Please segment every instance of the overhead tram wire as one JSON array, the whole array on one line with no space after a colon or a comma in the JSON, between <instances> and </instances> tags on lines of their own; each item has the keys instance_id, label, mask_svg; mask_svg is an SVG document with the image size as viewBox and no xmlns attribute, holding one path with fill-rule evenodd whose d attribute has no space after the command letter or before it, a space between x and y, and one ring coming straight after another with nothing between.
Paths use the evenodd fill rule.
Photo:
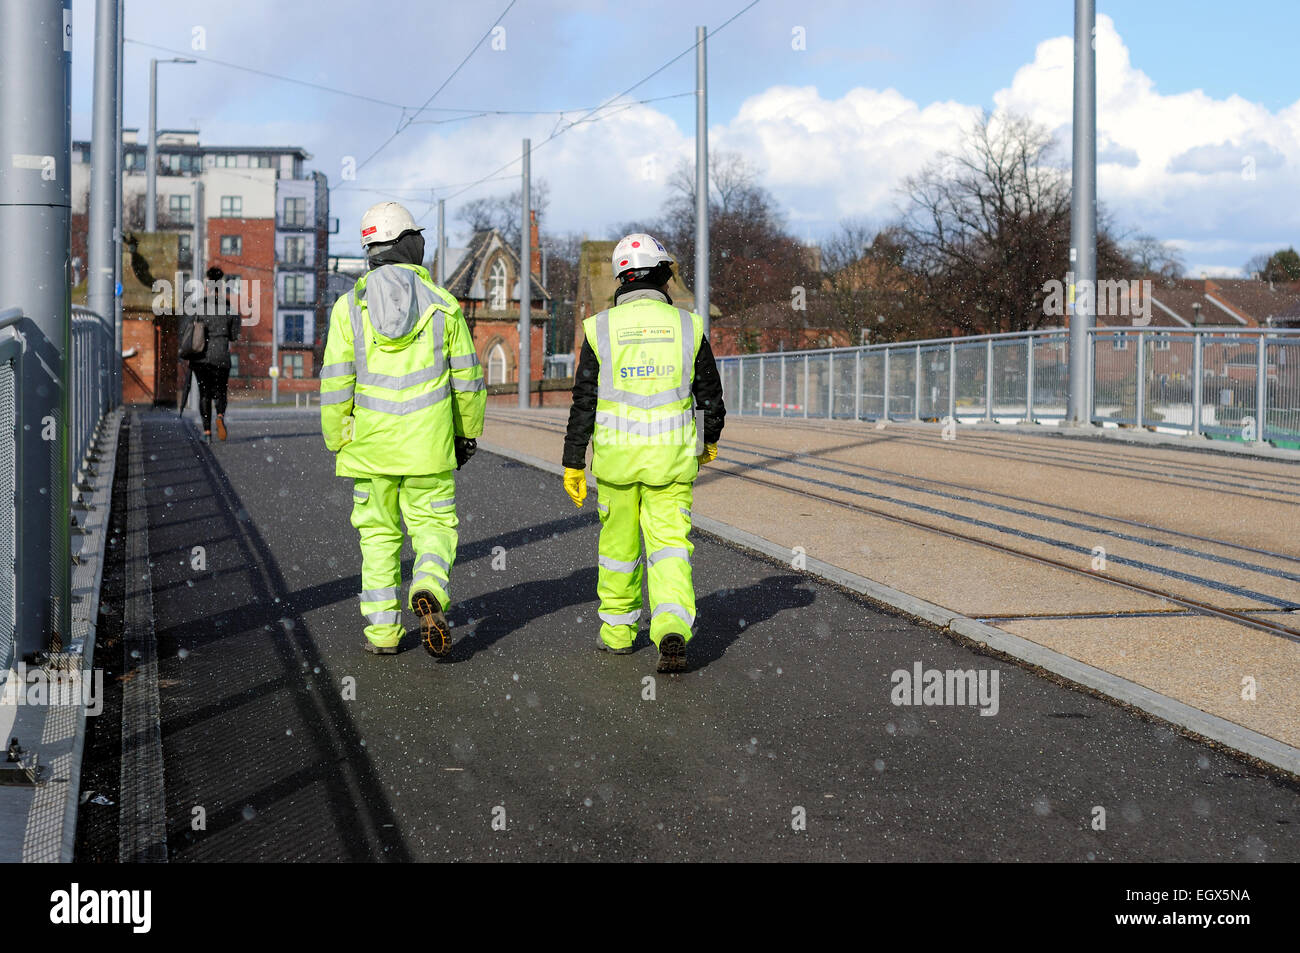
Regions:
<instances>
[{"instance_id":1,"label":"overhead tram wire","mask_svg":"<svg viewBox=\"0 0 1300 953\"><path fill-rule=\"evenodd\" d=\"M507 6L479 39L451 73L415 112L412 116L403 120L392 135L356 166L354 171L358 172L363 168L409 127L414 120L429 106L436 97L455 77L479 48L516 4L519 0L510 0Z\"/></svg>"},{"instance_id":2,"label":"overhead tram wire","mask_svg":"<svg viewBox=\"0 0 1300 953\"><path fill-rule=\"evenodd\" d=\"M598 122L615 113L591 119L593 114L613 104L658 75L685 56L695 51L699 45L698 40L649 74L623 91L610 98L577 120L559 127L545 139L531 147L531 152L535 152L573 127L588 122ZM521 161L522 155L512 159L474 183L446 197L448 199L454 198L475 187L492 179ZM758 4L761 0L753 0L739 10L711 32L709 36L714 37L734 21ZM635 103L618 105L635 105Z\"/></svg>"}]
</instances>

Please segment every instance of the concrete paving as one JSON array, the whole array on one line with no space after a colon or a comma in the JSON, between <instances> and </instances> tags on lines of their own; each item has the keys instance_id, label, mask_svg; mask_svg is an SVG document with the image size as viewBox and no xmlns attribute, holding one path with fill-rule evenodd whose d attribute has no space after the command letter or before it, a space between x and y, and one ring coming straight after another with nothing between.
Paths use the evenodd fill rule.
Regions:
<instances>
[{"instance_id":1,"label":"concrete paving","mask_svg":"<svg viewBox=\"0 0 1300 953\"><path fill-rule=\"evenodd\" d=\"M590 506L576 511L554 475L481 451L458 480L462 546L453 577L455 644L447 660L433 661L409 638L395 658L364 654L357 602L360 564L347 481L335 479L312 412L233 410L230 442L202 448L191 426L164 412L142 415L167 803L168 848L171 860L751 859L756 860L1300 860L1300 787L1138 714L988 655L784 565L697 533L695 561L701 620L688 674L654 677L654 654L643 635L633 656L612 657L594 650L596 518ZM916 667L998 675L997 714L982 715L980 705L899 705L895 685ZM701 485L697 507L719 512L724 476ZM501 440L508 430L494 412L490 435Z\"/></svg>"},{"instance_id":2,"label":"concrete paving","mask_svg":"<svg viewBox=\"0 0 1300 953\"><path fill-rule=\"evenodd\" d=\"M1105 579L1125 581L1300 629L1300 546L1300 467L1295 463L1166 447L1073 439L1061 435L958 429L956 439L944 440L937 428L731 417L723 438L719 459L698 482L695 512L803 553L972 618L979 619L1292 746L1300 744L1300 642L1198 613L1167 599L1114 585ZM492 409L487 441L547 460L561 459L564 410L522 412ZM1100 572L1104 578L1084 576L989 548L985 542ZM815 492L844 506L797 495L802 490Z\"/></svg>"}]
</instances>

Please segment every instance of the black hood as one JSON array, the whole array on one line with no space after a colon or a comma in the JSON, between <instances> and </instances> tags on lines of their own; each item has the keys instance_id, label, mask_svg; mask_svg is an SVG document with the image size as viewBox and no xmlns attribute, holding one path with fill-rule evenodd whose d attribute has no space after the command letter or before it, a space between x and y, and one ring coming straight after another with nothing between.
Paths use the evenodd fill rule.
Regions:
<instances>
[{"instance_id":1,"label":"black hood","mask_svg":"<svg viewBox=\"0 0 1300 953\"><path fill-rule=\"evenodd\" d=\"M422 234L417 231L408 231L391 244L376 249L367 255L369 268L373 269L385 264L400 264L423 265L425 245Z\"/></svg>"}]
</instances>

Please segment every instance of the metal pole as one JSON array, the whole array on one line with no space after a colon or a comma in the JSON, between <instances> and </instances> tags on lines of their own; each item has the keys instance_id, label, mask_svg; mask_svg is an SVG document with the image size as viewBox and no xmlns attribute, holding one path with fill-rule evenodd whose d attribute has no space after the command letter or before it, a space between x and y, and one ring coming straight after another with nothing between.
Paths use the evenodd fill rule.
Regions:
<instances>
[{"instance_id":1,"label":"metal pole","mask_svg":"<svg viewBox=\"0 0 1300 953\"><path fill-rule=\"evenodd\" d=\"M758 416L764 416L765 388L765 357L759 357L759 384L758 407Z\"/></svg>"},{"instance_id":2,"label":"metal pole","mask_svg":"<svg viewBox=\"0 0 1300 953\"><path fill-rule=\"evenodd\" d=\"M117 117L117 73L120 67L116 54L118 0L96 0L94 42L95 48L90 193L89 197L87 247L87 305L100 319L106 329L112 329L114 322L116 273L114 229L117 200L121 186L116 154L117 144L114 128Z\"/></svg>"},{"instance_id":3,"label":"metal pole","mask_svg":"<svg viewBox=\"0 0 1300 953\"><path fill-rule=\"evenodd\" d=\"M1144 413L1146 376L1145 367L1145 348L1144 333L1139 331L1137 336L1135 398L1136 405L1135 410L1135 427L1139 428L1143 427Z\"/></svg>"},{"instance_id":4,"label":"metal pole","mask_svg":"<svg viewBox=\"0 0 1300 953\"><path fill-rule=\"evenodd\" d=\"M1192 419L1190 433L1195 436L1199 436L1201 432L1201 422L1203 397L1202 392L1203 362L1202 335L1193 333L1192 338L1193 342L1192 399Z\"/></svg>"},{"instance_id":5,"label":"metal pole","mask_svg":"<svg viewBox=\"0 0 1300 953\"><path fill-rule=\"evenodd\" d=\"M803 394L802 398L803 408L803 416L806 418L809 414L809 389L810 377L809 373L810 367L809 355L805 353L803 364Z\"/></svg>"},{"instance_id":6,"label":"metal pole","mask_svg":"<svg viewBox=\"0 0 1300 953\"><path fill-rule=\"evenodd\" d=\"M157 203L156 188L157 144L156 91L158 59L150 59L150 82L148 128L148 137L146 147L146 210L145 231L151 233L157 231Z\"/></svg>"},{"instance_id":7,"label":"metal pole","mask_svg":"<svg viewBox=\"0 0 1300 953\"><path fill-rule=\"evenodd\" d=\"M737 371L737 389L736 412L739 414L744 414L744 380L746 363L747 357L741 357L736 361Z\"/></svg>"},{"instance_id":8,"label":"metal pole","mask_svg":"<svg viewBox=\"0 0 1300 953\"><path fill-rule=\"evenodd\" d=\"M122 403L122 364L121 360L123 329L122 297L119 291L122 281L122 259L124 226L124 206L123 191L125 178L124 161L123 113L124 75L124 0L117 0L117 93L116 97L117 113L114 128L114 137L116 146L118 181L115 197L114 254L114 265L115 269L113 331L111 343L110 365L111 371L109 406L116 407Z\"/></svg>"},{"instance_id":9,"label":"metal pole","mask_svg":"<svg viewBox=\"0 0 1300 953\"><path fill-rule=\"evenodd\" d=\"M985 375L986 385L986 403L985 418L986 422L992 422L994 418L993 410L994 392L993 382L994 366L994 340L990 338L987 343Z\"/></svg>"},{"instance_id":10,"label":"metal pole","mask_svg":"<svg viewBox=\"0 0 1300 953\"><path fill-rule=\"evenodd\" d=\"M697 26L696 66L697 78L696 96L697 100L696 157L696 243L695 265L696 311L701 315L705 336L710 332L709 241L709 185L708 160L706 26Z\"/></svg>"},{"instance_id":11,"label":"metal pole","mask_svg":"<svg viewBox=\"0 0 1300 953\"><path fill-rule=\"evenodd\" d=\"M922 391L922 356L919 344L915 349L914 397L914 412L913 416L918 422L921 418L920 408Z\"/></svg>"},{"instance_id":12,"label":"metal pole","mask_svg":"<svg viewBox=\"0 0 1300 953\"><path fill-rule=\"evenodd\" d=\"M780 362L780 393L779 404L781 417L785 416L787 399L786 370L787 359L783 355L778 358Z\"/></svg>"},{"instance_id":13,"label":"metal pole","mask_svg":"<svg viewBox=\"0 0 1300 953\"><path fill-rule=\"evenodd\" d=\"M1262 332L1258 335L1257 342L1256 421L1256 442L1261 445L1267 442L1266 434L1267 414L1267 344L1266 335Z\"/></svg>"},{"instance_id":14,"label":"metal pole","mask_svg":"<svg viewBox=\"0 0 1300 953\"><path fill-rule=\"evenodd\" d=\"M522 174L521 189L522 209L520 247L520 313L518 329L519 345L518 374L518 407L527 409L530 404L529 390L531 381L531 326L530 317L531 281L530 150L530 139L524 138L522 145Z\"/></svg>"},{"instance_id":15,"label":"metal pole","mask_svg":"<svg viewBox=\"0 0 1300 953\"><path fill-rule=\"evenodd\" d=\"M273 266L272 272L273 280L272 337L272 351L271 366L274 372L271 376L271 398L273 404L278 404L278 381L279 377L278 348L279 339L281 332L281 314L280 303L281 288L279 284L279 272L278 263Z\"/></svg>"},{"instance_id":16,"label":"metal pole","mask_svg":"<svg viewBox=\"0 0 1300 953\"><path fill-rule=\"evenodd\" d=\"M1034 335L1026 337L1027 357L1026 380L1026 421L1030 423L1035 422L1034 411L1034 392L1035 382L1034 378L1035 364L1034 354L1036 341Z\"/></svg>"},{"instance_id":17,"label":"metal pole","mask_svg":"<svg viewBox=\"0 0 1300 953\"><path fill-rule=\"evenodd\" d=\"M855 351L854 388L854 418L856 422L861 419L862 359L862 352L860 349Z\"/></svg>"},{"instance_id":18,"label":"metal pole","mask_svg":"<svg viewBox=\"0 0 1300 953\"><path fill-rule=\"evenodd\" d=\"M956 399L956 348L955 343L949 343L949 356L948 379L949 391L947 405L948 403L948 417L955 423L956 419L955 415Z\"/></svg>"},{"instance_id":19,"label":"metal pole","mask_svg":"<svg viewBox=\"0 0 1300 953\"><path fill-rule=\"evenodd\" d=\"M0 3L0 183L0 283L5 305L20 308L25 317L20 327L27 341L20 363L17 478L24 489L16 514L16 579L15 658L19 658L70 642L70 521L68 354L70 330L70 132L71 0L26 0Z\"/></svg>"},{"instance_id":20,"label":"metal pole","mask_svg":"<svg viewBox=\"0 0 1300 953\"><path fill-rule=\"evenodd\" d=\"M202 285L205 280L206 267L205 228L206 223L203 211L204 192L201 180L196 178L194 182L194 217L191 240L192 248L192 267L194 279ZM201 296L206 303L206 287ZM224 301L225 296L221 293L218 300Z\"/></svg>"},{"instance_id":21,"label":"metal pole","mask_svg":"<svg viewBox=\"0 0 1300 953\"><path fill-rule=\"evenodd\" d=\"M445 215L445 199L438 199L437 234L438 243L436 284L440 287L445 288L446 278L446 250Z\"/></svg>"},{"instance_id":22,"label":"metal pole","mask_svg":"<svg viewBox=\"0 0 1300 953\"><path fill-rule=\"evenodd\" d=\"M890 378L891 366L890 368L891 358L890 357L892 348L887 347L884 351L884 375L882 419L889 421L891 380L890 382Z\"/></svg>"},{"instance_id":23,"label":"metal pole","mask_svg":"<svg viewBox=\"0 0 1300 953\"><path fill-rule=\"evenodd\" d=\"M828 404L826 416L828 420L833 420L835 415L835 382L834 351L828 351Z\"/></svg>"},{"instance_id":24,"label":"metal pole","mask_svg":"<svg viewBox=\"0 0 1300 953\"><path fill-rule=\"evenodd\" d=\"M1087 409L1087 330L1092 327L1095 310L1096 244L1096 93L1094 35L1095 27L1095 0L1075 0L1073 140L1072 170L1070 270L1074 277L1069 296L1070 303L1069 407L1067 417L1075 425L1086 424L1091 417ZM1088 290L1085 308L1079 309L1075 291L1077 285L1085 282Z\"/></svg>"}]
</instances>

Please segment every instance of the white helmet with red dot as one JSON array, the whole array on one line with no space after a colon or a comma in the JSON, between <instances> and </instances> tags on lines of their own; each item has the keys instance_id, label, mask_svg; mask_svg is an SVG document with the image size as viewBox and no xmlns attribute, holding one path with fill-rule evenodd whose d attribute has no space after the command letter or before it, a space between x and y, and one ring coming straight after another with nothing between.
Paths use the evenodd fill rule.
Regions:
<instances>
[{"instance_id":1,"label":"white helmet with red dot","mask_svg":"<svg viewBox=\"0 0 1300 953\"><path fill-rule=\"evenodd\" d=\"M615 277L619 277L627 271L652 268L661 264L673 265L673 260L664 247L658 240L645 233L633 233L621 239L615 247L612 258L613 269Z\"/></svg>"}]
</instances>

